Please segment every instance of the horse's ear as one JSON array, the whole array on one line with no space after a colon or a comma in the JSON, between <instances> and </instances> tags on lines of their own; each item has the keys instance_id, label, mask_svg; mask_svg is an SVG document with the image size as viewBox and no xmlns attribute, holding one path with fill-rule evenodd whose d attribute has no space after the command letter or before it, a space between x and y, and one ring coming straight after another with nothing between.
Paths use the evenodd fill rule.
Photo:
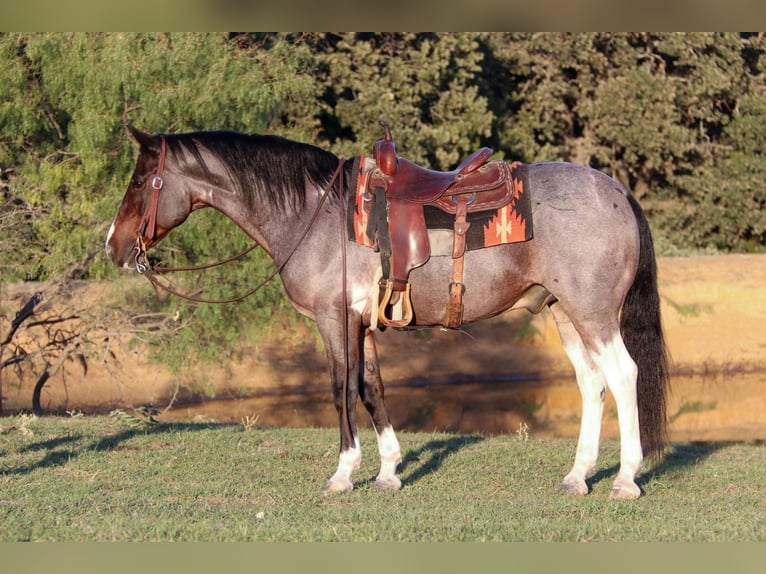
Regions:
<instances>
[{"instance_id":1,"label":"horse's ear","mask_svg":"<svg viewBox=\"0 0 766 574\"><path fill-rule=\"evenodd\" d=\"M141 131L129 124L126 127L130 133L132 139L142 147L148 147L152 144L153 139L151 135Z\"/></svg>"}]
</instances>

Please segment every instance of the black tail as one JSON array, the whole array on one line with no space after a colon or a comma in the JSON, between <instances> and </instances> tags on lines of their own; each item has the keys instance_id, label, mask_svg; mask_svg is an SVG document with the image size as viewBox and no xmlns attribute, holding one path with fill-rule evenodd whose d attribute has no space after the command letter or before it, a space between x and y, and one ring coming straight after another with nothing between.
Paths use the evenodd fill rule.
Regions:
<instances>
[{"instance_id":1,"label":"black tail","mask_svg":"<svg viewBox=\"0 0 766 574\"><path fill-rule=\"evenodd\" d=\"M641 442L644 454L657 460L661 457L667 440L667 419L666 400L669 387L669 357L667 352L661 323L659 294L657 284L657 269L651 232L645 214L634 197L628 197L638 224L640 236L640 253L637 273L633 284L628 292L622 310L620 327L625 345L638 367L637 395Z\"/></svg>"}]
</instances>

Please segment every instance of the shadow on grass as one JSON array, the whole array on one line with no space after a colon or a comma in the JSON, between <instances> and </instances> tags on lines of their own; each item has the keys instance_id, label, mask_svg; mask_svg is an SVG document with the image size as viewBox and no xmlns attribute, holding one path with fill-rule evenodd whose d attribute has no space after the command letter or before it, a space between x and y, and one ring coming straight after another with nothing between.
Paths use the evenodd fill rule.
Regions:
<instances>
[{"instance_id":1,"label":"shadow on grass","mask_svg":"<svg viewBox=\"0 0 766 574\"><path fill-rule=\"evenodd\" d=\"M29 444L21 449L21 452L29 452L43 450L51 450L59 447L62 445L78 441L83 437L77 434L75 435L70 435L50 438L46 440L38 441Z\"/></svg>"},{"instance_id":2,"label":"shadow on grass","mask_svg":"<svg viewBox=\"0 0 766 574\"><path fill-rule=\"evenodd\" d=\"M482 435L457 435L449 438L430 441L421 447L407 452L398 468L405 487L414 483L426 476L438 470L442 465L445 459L464 448L484 440Z\"/></svg>"},{"instance_id":3,"label":"shadow on grass","mask_svg":"<svg viewBox=\"0 0 766 574\"><path fill-rule=\"evenodd\" d=\"M166 433L198 431L213 429L218 429L229 426L240 426L233 423L189 423L163 422L157 424L125 429L120 432L105 436L91 444L87 449L97 451L112 450L119 447L123 443L131 439L136 436L159 435Z\"/></svg>"},{"instance_id":4,"label":"shadow on grass","mask_svg":"<svg viewBox=\"0 0 766 574\"><path fill-rule=\"evenodd\" d=\"M718 451L734 443L733 442L697 442L676 444L671 447L660 463L637 476L636 483L643 492L645 485L654 479L666 475L671 475L697 465ZM606 479L610 479L616 476L619 470L619 465L615 464L607 468L601 469L586 481L590 491L596 483Z\"/></svg>"},{"instance_id":5,"label":"shadow on grass","mask_svg":"<svg viewBox=\"0 0 766 574\"><path fill-rule=\"evenodd\" d=\"M61 449L62 445L71 446L83 437L80 435L66 435L68 436L55 437L45 440L33 442L20 449L20 453L44 451L44 456L36 462L11 469L3 470L4 474L25 475L39 468L43 468L59 466L65 464L71 459L77 457L77 452L68 448Z\"/></svg>"},{"instance_id":6,"label":"shadow on grass","mask_svg":"<svg viewBox=\"0 0 766 574\"><path fill-rule=\"evenodd\" d=\"M108 451L116 449L136 436L161 435L166 433L198 431L227 426L239 426L232 423L163 423L153 425L146 425L124 429L88 443L81 434L74 434L55 437L45 440L33 442L19 450L23 452L45 451L44 456L35 462L3 470L3 474L26 475L38 469L42 469L62 466L79 457L82 452L95 451Z\"/></svg>"}]
</instances>

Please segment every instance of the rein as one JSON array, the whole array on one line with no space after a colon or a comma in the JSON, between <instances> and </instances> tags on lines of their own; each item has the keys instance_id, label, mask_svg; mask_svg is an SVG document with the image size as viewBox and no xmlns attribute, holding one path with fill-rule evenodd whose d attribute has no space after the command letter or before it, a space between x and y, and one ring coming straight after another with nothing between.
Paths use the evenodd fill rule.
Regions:
<instances>
[{"instance_id":1,"label":"rein","mask_svg":"<svg viewBox=\"0 0 766 574\"><path fill-rule=\"evenodd\" d=\"M152 192L147 210L143 214L139 227L135 248L136 271L147 278L155 288L191 302L211 304L227 304L241 301L252 295L272 281L285 267L316 221L330 191L341 174L346 160L341 158L306 228L283 262L278 266L259 284L242 295L228 299L220 300L208 299L182 293L160 282L157 277L166 273L196 271L209 269L235 261L254 250L258 245L257 241L241 253L217 262L195 266L179 267L154 267L149 264L145 239L153 239L156 235L156 222L159 197L159 193L164 184L163 176L167 147L166 140L162 136L159 160L156 174L151 181ZM340 176L340 196L343 197L343 178Z\"/></svg>"}]
</instances>

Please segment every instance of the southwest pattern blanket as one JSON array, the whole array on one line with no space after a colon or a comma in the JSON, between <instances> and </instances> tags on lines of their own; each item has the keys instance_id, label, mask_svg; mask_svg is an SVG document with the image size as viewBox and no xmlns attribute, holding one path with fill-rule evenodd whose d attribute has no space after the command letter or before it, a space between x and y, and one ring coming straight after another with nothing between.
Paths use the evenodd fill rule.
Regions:
<instances>
[{"instance_id":1,"label":"southwest pattern blanket","mask_svg":"<svg viewBox=\"0 0 766 574\"><path fill-rule=\"evenodd\" d=\"M526 165L515 161L510 166L514 189L513 197L507 205L496 210L468 213L468 221L472 223L466 236L466 250L480 249L504 244L527 241L533 238L532 212ZM368 226L372 195L367 189L369 171L361 168L364 164L364 157L358 157L355 161L352 174L352 181L356 186L355 193L349 194L347 216L349 239L375 249L374 237L368 236ZM425 205L424 210L427 228L431 230L453 230L456 217L433 206Z\"/></svg>"}]
</instances>

